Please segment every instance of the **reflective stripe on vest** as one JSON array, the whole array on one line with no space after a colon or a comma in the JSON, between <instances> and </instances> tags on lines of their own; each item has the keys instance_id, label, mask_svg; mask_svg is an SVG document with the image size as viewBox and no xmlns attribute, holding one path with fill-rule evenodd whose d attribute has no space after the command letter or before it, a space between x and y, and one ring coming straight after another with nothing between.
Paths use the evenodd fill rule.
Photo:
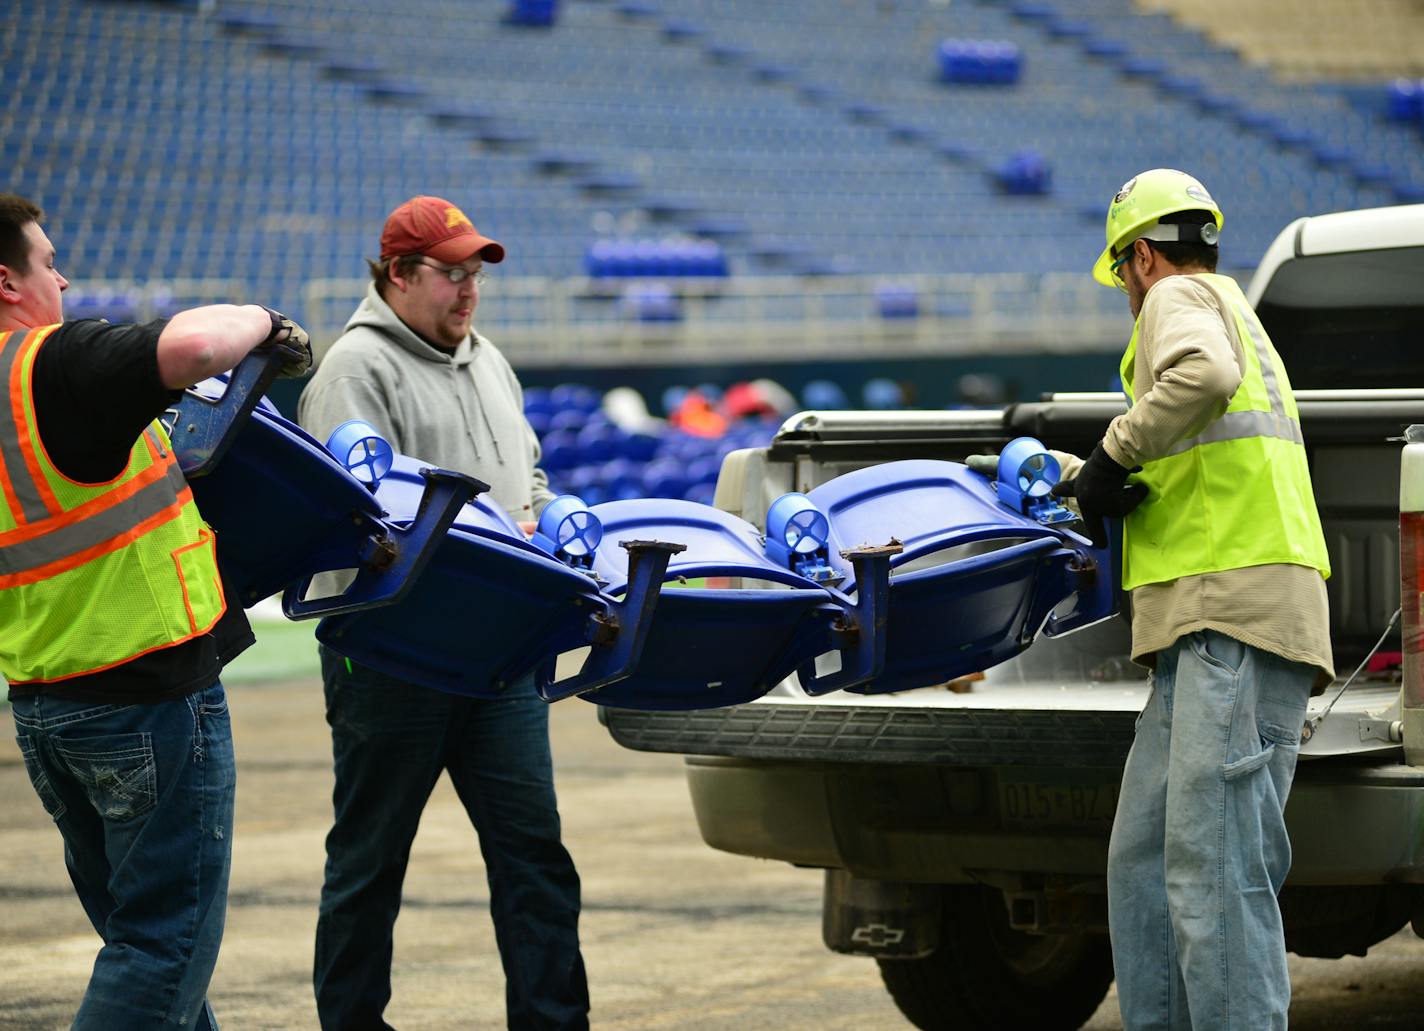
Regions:
<instances>
[{"instance_id":1,"label":"reflective stripe on vest","mask_svg":"<svg viewBox=\"0 0 1424 1031\"><path fill-rule=\"evenodd\" d=\"M1227 411L1197 436L1179 442L1169 450L1168 455L1179 454L1201 444L1252 437L1272 437L1303 445L1304 441L1298 421L1288 414L1273 360L1260 361L1260 354L1271 355L1273 349L1256 319L1236 309L1233 313L1239 327L1245 328L1252 342L1266 393L1270 403L1270 411L1245 410Z\"/></svg>"},{"instance_id":2,"label":"reflective stripe on vest","mask_svg":"<svg viewBox=\"0 0 1424 1031\"><path fill-rule=\"evenodd\" d=\"M209 631L225 609L211 532L202 521L162 426L156 420L133 442L125 468L109 482L88 485L68 479L52 464L38 434L32 391L34 360L56 326L0 334L0 375L9 388L0 403L0 670L11 683L46 682L97 671Z\"/></svg>"},{"instance_id":3,"label":"reflective stripe on vest","mask_svg":"<svg viewBox=\"0 0 1424 1031\"><path fill-rule=\"evenodd\" d=\"M24 453L23 434L15 416L17 408L16 397L22 372L23 352L41 344L58 326L52 326L28 333L7 332L0 339L0 369L5 370L5 398L0 401L0 460L3 464L4 494L17 522L24 523L40 522L54 513L46 503L34 479L26 474L29 464Z\"/></svg>"},{"instance_id":4,"label":"reflective stripe on vest","mask_svg":"<svg viewBox=\"0 0 1424 1031\"><path fill-rule=\"evenodd\" d=\"M169 509L188 485L176 462L157 462L124 485L135 490L115 489L109 495L121 495L94 514L72 521L55 519L51 528L40 534L13 531L0 535L0 587L9 586L25 575L89 552L123 536L134 528ZM144 430L150 443L155 443L153 427Z\"/></svg>"},{"instance_id":5,"label":"reflective stripe on vest","mask_svg":"<svg viewBox=\"0 0 1424 1031\"><path fill-rule=\"evenodd\" d=\"M1123 587L1128 589L1202 573L1277 563L1307 565L1329 576L1329 561L1313 496L1296 404L1279 358L1237 284L1225 276L1199 275L1227 299L1224 315L1235 322L1245 364L1241 383L1224 412L1193 437L1179 442L1160 459L1147 462L1133 478L1149 487L1149 498L1124 520ZM1121 362L1124 392L1133 403L1137 327Z\"/></svg>"}]
</instances>

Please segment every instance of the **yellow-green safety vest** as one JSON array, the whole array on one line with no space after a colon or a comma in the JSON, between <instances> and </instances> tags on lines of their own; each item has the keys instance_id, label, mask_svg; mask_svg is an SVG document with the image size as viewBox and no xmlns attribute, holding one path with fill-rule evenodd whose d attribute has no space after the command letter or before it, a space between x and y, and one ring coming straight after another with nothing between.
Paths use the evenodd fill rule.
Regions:
<instances>
[{"instance_id":1,"label":"yellow-green safety vest","mask_svg":"<svg viewBox=\"0 0 1424 1031\"><path fill-rule=\"evenodd\" d=\"M1124 590L1194 575L1268 564L1295 564L1314 568L1329 578L1329 560L1312 490L1298 411L1285 368L1261 324L1234 280L1220 274L1200 274L1228 299L1246 361L1243 379L1224 412L1195 436L1178 442L1165 457L1148 462L1131 478L1150 487L1147 499L1124 520L1122 575ZM1121 363L1121 380L1130 406L1134 401L1133 387L1138 330L1136 326Z\"/></svg>"},{"instance_id":2,"label":"yellow-green safety vest","mask_svg":"<svg viewBox=\"0 0 1424 1031\"><path fill-rule=\"evenodd\" d=\"M0 334L0 369L7 397L0 400L0 671L11 684L48 683L116 666L146 653L175 645L209 631L226 610L211 530L201 518L160 421L153 421L134 443L127 466L112 481L96 484L76 483L54 467L38 435L32 392L33 361L56 326Z\"/></svg>"}]
</instances>

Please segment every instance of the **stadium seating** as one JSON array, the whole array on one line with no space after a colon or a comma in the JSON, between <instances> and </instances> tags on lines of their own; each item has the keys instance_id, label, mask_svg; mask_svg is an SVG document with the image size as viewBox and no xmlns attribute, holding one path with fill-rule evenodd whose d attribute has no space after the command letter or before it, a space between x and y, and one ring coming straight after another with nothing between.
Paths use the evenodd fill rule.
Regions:
<instances>
[{"instance_id":1,"label":"stadium seating","mask_svg":"<svg viewBox=\"0 0 1424 1031\"><path fill-rule=\"evenodd\" d=\"M13 186L44 204L64 267L80 276L116 280L228 279L236 293L302 313L308 281L362 275L384 215L405 197L423 191L457 198L484 231L510 247L501 275L578 276L589 257L630 240L670 240L726 273L1052 272L1085 270L1101 241L1103 207L1115 186L1141 168L1170 164L1197 172L1227 209L1224 265L1251 266L1280 226L1299 214L1419 199L1424 185L1420 126L1388 117L1358 108L1333 89L1284 82L1166 13L1143 13L1127 0L970 0L954 4L681 0L674 4L571 0L539 31L510 23L508 1L414 0L395 9L372 0L226 0L221 5L17 0L0 43L0 81L6 89L0 143ZM944 40L992 41L1015 54L1014 81L995 86L941 81ZM632 299L627 310L671 315L677 306ZM886 305L887 318L909 310L903 298Z\"/></svg>"}]
</instances>

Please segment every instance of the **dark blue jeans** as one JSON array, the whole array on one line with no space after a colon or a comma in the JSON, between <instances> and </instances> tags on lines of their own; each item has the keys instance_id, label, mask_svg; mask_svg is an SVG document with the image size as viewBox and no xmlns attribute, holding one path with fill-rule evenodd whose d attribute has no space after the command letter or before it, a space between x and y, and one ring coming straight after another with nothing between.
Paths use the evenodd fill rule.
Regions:
<instances>
[{"instance_id":1,"label":"dark blue jeans","mask_svg":"<svg viewBox=\"0 0 1424 1031\"><path fill-rule=\"evenodd\" d=\"M581 889L573 862L561 842L548 737L548 708L528 681L498 700L474 700L409 684L349 662L323 646L321 659L335 758L334 824L326 840L327 860L316 935L314 986L322 1027L328 1031L378 1031L389 1027L381 1017L390 997L393 928L400 907L403 878L422 811L443 769L447 771L477 833L488 876L491 912L505 976L508 1027L516 1029L587 1029L588 993L577 929Z\"/></svg>"},{"instance_id":2,"label":"dark blue jeans","mask_svg":"<svg viewBox=\"0 0 1424 1031\"><path fill-rule=\"evenodd\" d=\"M18 744L33 786L64 838L66 867L87 915L103 941L73 1027L98 1031L144 1031L155 1028L214 1029L218 1027L205 998L222 939L231 855L235 770L227 703L221 683L185 698L148 705L95 704L44 697L19 698L12 703Z\"/></svg>"}]
</instances>

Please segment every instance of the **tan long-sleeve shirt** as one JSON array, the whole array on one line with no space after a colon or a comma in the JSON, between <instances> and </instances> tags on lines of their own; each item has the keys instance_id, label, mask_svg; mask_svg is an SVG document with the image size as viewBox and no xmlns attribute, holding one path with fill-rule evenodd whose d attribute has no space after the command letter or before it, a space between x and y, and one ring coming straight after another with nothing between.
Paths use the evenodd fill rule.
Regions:
<instances>
[{"instance_id":1,"label":"tan long-sleeve shirt","mask_svg":"<svg viewBox=\"0 0 1424 1031\"><path fill-rule=\"evenodd\" d=\"M1223 412L1242 380L1245 356L1229 300L1202 276L1174 275L1158 281L1148 290L1140 313L1133 386L1134 405L1110 423L1102 443L1110 458L1129 468L1166 455L1176 442L1194 436ZM1317 570L1301 565L1271 564L1197 575L1140 587L1133 591L1132 651L1134 660L1152 666L1156 653L1186 634L1210 628L1253 646L1318 669L1317 693L1334 677L1325 581ZM1082 460L1065 461L1063 477L1074 476Z\"/></svg>"}]
</instances>

